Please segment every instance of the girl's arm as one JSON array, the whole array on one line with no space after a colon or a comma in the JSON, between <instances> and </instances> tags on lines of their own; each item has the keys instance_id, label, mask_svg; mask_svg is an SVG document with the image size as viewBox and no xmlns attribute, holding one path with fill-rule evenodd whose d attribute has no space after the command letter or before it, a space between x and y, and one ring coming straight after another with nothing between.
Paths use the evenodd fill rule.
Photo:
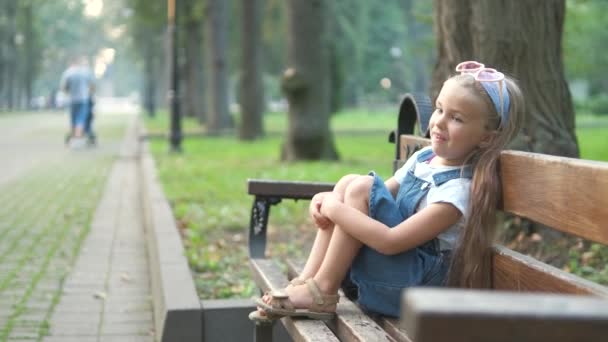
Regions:
<instances>
[{"instance_id":1,"label":"girl's arm","mask_svg":"<svg viewBox=\"0 0 608 342\"><path fill-rule=\"evenodd\" d=\"M449 203L433 203L410 217L392 229L384 224L371 218L366 214L339 201L334 196L326 196L320 212L327 217L343 230L363 243L383 254L392 255L414 248L432 239L458 221L462 215L458 209Z\"/></svg>"}]
</instances>

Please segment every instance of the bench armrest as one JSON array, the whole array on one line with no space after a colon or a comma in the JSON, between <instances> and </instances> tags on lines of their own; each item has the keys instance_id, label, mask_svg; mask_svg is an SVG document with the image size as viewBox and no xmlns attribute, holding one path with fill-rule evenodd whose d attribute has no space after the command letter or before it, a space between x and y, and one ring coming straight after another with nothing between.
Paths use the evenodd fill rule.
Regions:
<instances>
[{"instance_id":1,"label":"bench armrest","mask_svg":"<svg viewBox=\"0 0 608 342\"><path fill-rule=\"evenodd\" d=\"M275 197L289 199L310 199L317 193L327 191L332 191L334 184L330 183L309 182L293 181L282 181L258 179L248 179L248 194L258 196L262 196Z\"/></svg>"},{"instance_id":2,"label":"bench armrest","mask_svg":"<svg viewBox=\"0 0 608 342\"><path fill-rule=\"evenodd\" d=\"M603 341L608 335L608 300L601 297L539 293L519 293L513 292L451 289L413 288L405 291L402 300L402 314L401 323L416 342L503 341Z\"/></svg>"},{"instance_id":3,"label":"bench armrest","mask_svg":"<svg viewBox=\"0 0 608 342\"><path fill-rule=\"evenodd\" d=\"M265 258L266 236L268 218L271 206L280 203L282 199L294 199L292 200L306 199L310 200L317 192L332 191L334 184L329 183L290 181L285 181L254 179L248 179L248 194L255 196L251 211L249 233L249 253L251 258Z\"/></svg>"}]
</instances>

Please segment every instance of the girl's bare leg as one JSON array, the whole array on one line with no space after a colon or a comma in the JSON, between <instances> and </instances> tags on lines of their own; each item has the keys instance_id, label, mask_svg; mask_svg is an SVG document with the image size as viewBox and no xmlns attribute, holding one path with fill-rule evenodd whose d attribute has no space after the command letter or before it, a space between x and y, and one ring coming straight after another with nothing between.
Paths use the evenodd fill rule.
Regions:
<instances>
[{"instance_id":1,"label":"girl's bare leg","mask_svg":"<svg viewBox=\"0 0 608 342\"><path fill-rule=\"evenodd\" d=\"M363 244L344 231L339 226L335 226L322 261L318 270L313 278L323 294L336 294L345 276L360 248ZM374 180L370 177L359 177L348 186L345 194L344 203L348 204L352 207L365 213L369 212L368 211L369 190ZM312 302L312 297L306 285L288 287L286 291L291 301L296 308L306 308L311 306ZM326 308L330 311L335 310L335 306Z\"/></svg>"},{"instance_id":2,"label":"girl's bare leg","mask_svg":"<svg viewBox=\"0 0 608 342\"><path fill-rule=\"evenodd\" d=\"M354 259L362 245L362 243L344 231L338 226L335 226L333 234L325 257L322 264L314 278L322 292L328 294L332 294L337 293L347 272L350 268ZM364 176L358 178L350 184L345 194L344 203L368 215L369 201L369 192L373 182L373 178L368 176Z\"/></svg>"},{"instance_id":3,"label":"girl's bare leg","mask_svg":"<svg viewBox=\"0 0 608 342\"><path fill-rule=\"evenodd\" d=\"M324 229L318 229L308 258L302 271L298 278L303 279L307 279L313 277L316 273L325 257L328 246L334 230L334 227ZM333 192L337 194L340 199L344 202L344 196L348 185L361 175L350 174L343 177L338 181L334 187Z\"/></svg>"}]
</instances>

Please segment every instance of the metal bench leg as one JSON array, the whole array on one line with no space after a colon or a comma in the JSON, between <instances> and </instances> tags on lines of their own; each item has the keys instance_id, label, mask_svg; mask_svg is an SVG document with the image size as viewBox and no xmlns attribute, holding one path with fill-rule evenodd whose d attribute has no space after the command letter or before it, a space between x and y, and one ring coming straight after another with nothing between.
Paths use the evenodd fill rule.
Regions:
<instances>
[{"instance_id":1,"label":"metal bench leg","mask_svg":"<svg viewBox=\"0 0 608 342\"><path fill-rule=\"evenodd\" d=\"M251 258L265 258L266 238L266 233L270 207L281 202L281 198L275 197L268 197L256 196L251 211L249 235L249 252Z\"/></svg>"},{"instance_id":2,"label":"metal bench leg","mask_svg":"<svg viewBox=\"0 0 608 342\"><path fill-rule=\"evenodd\" d=\"M272 342L272 337L273 330L274 320L270 320L272 321L264 322L256 322L255 325L254 338L254 342Z\"/></svg>"}]
</instances>

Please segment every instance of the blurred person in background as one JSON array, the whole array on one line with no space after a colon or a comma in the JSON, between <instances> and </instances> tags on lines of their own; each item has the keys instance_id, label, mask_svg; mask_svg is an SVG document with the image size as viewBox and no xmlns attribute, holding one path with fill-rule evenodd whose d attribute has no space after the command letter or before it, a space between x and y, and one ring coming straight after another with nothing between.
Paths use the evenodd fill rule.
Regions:
<instances>
[{"instance_id":1,"label":"blurred person in background","mask_svg":"<svg viewBox=\"0 0 608 342\"><path fill-rule=\"evenodd\" d=\"M66 136L65 141L70 147L79 148L85 146L87 143L94 144L96 139L91 127L92 103L92 98L95 87L93 74L88 64L86 57L82 56L78 56L72 60L71 64L63 73L61 77L60 86L60 90L68 94L70 101L69 109L70 111L70 131Z\"/></svg>"}]
</instances>

